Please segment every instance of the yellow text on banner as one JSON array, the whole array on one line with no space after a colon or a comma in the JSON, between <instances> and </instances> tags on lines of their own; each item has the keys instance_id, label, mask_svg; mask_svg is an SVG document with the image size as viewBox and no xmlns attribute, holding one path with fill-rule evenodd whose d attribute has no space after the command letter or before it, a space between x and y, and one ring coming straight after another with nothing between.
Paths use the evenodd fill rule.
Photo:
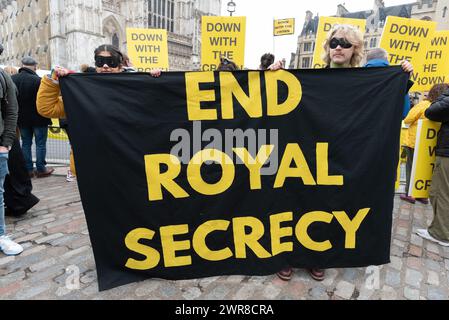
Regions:
<instances>
[{"instance_id":1,"label":"yellow text on banner","mask_svg":"<svg viewBox=\"0 0 449 320\"><path fill-rule=\"evenodd\" d=\"M322 59L322 55L324 54L324 50L323 46L326 39L327 35L332 29L335 25L341 24L345 24L354 26L358 28L363 34L365 33L366 21L365 19L357 19L334 17L320 17L317 31L317 35L315 49L313 59L313 68L323 68L326 66L324 61Z\"/></svg>"},{"instance_id":2,"label":"yellow text on banner","mask_svg":"<svg viewBox=\"0 0 449 320\"><path fill-rule=\"evenodd\" d=\"M428 91L436 84L440 84L449 82L449 31L435 31L431 39L430 44L425 55L425 60L423 64L416 65L414 72L412 75L412 79L415 83L411 90L412 91L417 91L421 92Z\"/></svg>"},{"instance_id":3,"label":"yellow text on banner","mask_svg":"<svg viewBox=\"0 0 449 320\"><path fill-rule=\"evenodd\" d=\"M381 38L380 47L384 49L388 52L390 65L398 65L404 60L410 61L414 66L418 66L424 63L426 52L436 28L437 23L435 22L388 16Z\"/></svg>"},{"instance_id":4,"label":"yellow text on banner","mask_svg":"<svg viewBox=\"0 0 449 320\"><path fill-rule=\"evenodd\" d=\"M168 70L169 66L168 55L167 32L165 29L154 29L132 28L126 28L127 38L127 43L128 55L135 68L140 72L148 72L152 69L157 68L164 70Z\"/></svg>"},{"instance_id":5,"label":"yellow text on banner","mask_svg":"<svg viewBox=\"0 0 449 320\"><path fill-rule=\"evenodd\" d=\"M424 120L419 120L417 130L413 162L412 170L410 180L409 193L416 198L428 198L436 156L435 152L438 132L441 126L441 123L431 121L426 119Z\"/></svg>"},{"instance_id":6,"label":"yellow text on banner","mask_svg":"<svg viewBox=\"0 0 449 320\"><path fill-rule=\"evenodd\" d=\"M246 24L246 17L228 17L202 16L202 38L201 61L201 67L202 71L212 71L216 70L220 62L220 57L225 57L236 63L242 70L244 65L245 46Z\"/></svg>"},{"instance_id":7,"label":"yellow text on banner","mask_svg":"<svg viewBox=\"0 0 449 320\"><path fill-rule=\"evenodd\" d=\"M290 18L286 19L280 19L274 20L274 28L273 32L274 36L292 35L295 31L295 19L293 18Z\"/></svg>"}]
</instances>

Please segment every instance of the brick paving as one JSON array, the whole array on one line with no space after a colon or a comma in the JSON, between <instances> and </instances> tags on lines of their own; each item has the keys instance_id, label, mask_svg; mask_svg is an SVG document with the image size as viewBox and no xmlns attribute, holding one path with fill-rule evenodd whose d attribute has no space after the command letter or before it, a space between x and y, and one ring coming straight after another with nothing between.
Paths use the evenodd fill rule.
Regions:
<instances>
[{"instance_id":1,"label":"brick paving","mask_svg":"<svg viewBox=\"0 0 449 320\"><path fill-rule=\"evenodd\" d=\"M21 255L13 257L0 254L0 299L175 299L228 300L239 299L243 300L288 299L300 300L309 299L317 300L392 299L428 300L449 298L449 248L434 244L415 235L414 230L428 226L432 216L431 206L418 203L413 205L401 201L397 195L395 201L390 264L379 267L336 269L328 269L323 283L312 280L304 270L296 269L293 278L288 283L274 276L222 276L191 280L172 281L152 279L123 286L102 292L98 292L95 264L76 182L66 183L64 176L54 176L42 179L33 179L34 192L42 201L23 218L6 218L7 229L12 237L26 248Z\"/></svg>"}]
</instances>

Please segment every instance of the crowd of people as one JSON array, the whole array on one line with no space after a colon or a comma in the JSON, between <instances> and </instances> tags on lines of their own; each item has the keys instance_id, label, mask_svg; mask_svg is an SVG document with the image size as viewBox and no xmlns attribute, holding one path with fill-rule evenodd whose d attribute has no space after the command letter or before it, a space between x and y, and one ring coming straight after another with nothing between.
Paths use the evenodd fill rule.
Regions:
<instances>
[{"instance_id":1,"label":"crowd of people","mask_svg":"<svg viewBox=\"0 0 449 320\"><path fill-rule=\"evenodd\" d=\"M64 121L65 117L64 103L60 93L59 79L73 72L67 68L56 66L49 75L40 79L35 73L36 62L28 57L22 61L23 65L18 74L11 79L7 73L2 71L0 79L4 94L0 89L0 97L2 97L2 111L0 117L0 186L2 186L8 171L8 153L12 158L12 149L21 150L16 135L16 122L22 139L22 152L16 152L22 167L25 171L29 182L31 177L44 177L52 174L52 168L46 167L44 146L47 136L47 127L50 118L59 118L70 139L70 129ZM407 160L407 183L410 179L410 170L413 159L414 139L417 121L426 117L432 120L442 122L436 151L437 157L430 196L434 214L434 220L428 229L417 230L418 235L442 245L449 246L449 93L449 87L446 83L433 86L425 100L410 109L410 100L408 94L404 96L404 121L409 126L406 144ZM363 36L357 28L347 25L336 25L329 33L324 44L324 60L328 68L385 67L389 65L387 52L381 48L372 49L365 57ZM94 52L95 67L83 66L81 72L113 73L134 71L128 57L111 45L106 44L98 47ZM19 254L23 250L20 245L10 240L5 234L3 199L3 189L0 189L0 248L6 254ZM268 70L275 71L285 67L285 60L275 60L274 54L266 53L261 58L259 70ZM238 65L226 57L222 57L217 71L232 71L239 70ZM18 211L24 213L40 200L31 195L31 188L27 188L28 204ZM291 279L294 269L290 266L286 266L276 274L282 279L287 281ZM325 278L325 270L311 267L308 271L313 279L320 281ZM36 142L36 169L34 169L31 157L31 147L33 135ZM427 199L415 199L408 196L408 182L405 195L400 196L402 200L414 203L416 200L426 203ZM407 60L402 63L403 72L412 73L414 68ZM75 179L76 169L71 156L70 178ZM151 77L161 77L161 70L151 70ZM3 109L3 101L6 96L8 100L7 107ZM10 181L14 175L10 173ZM13 165L9 164L10 172Z\"/></svg>"}]
</instances>

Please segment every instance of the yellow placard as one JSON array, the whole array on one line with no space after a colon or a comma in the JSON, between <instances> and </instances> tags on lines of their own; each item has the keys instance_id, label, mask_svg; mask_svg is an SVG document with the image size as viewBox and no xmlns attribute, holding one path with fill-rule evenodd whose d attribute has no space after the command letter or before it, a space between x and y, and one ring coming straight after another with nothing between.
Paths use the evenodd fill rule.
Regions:
<instances>
[{"instance_id":1,"label":"yellow placard","mask_svg":"<svg viewBox=\"0 0 449 320\"><path fill-rule=\"evenodd\" d=\"M389 56L389 61L391 65L398 65L404 60L410 61L414 66L418 66L424 63L426 52L429 44L436 29L437 23L435 22L388 16L386 22L381 38L380 47L386 50Z\"/></svg>"},{"instance_id":2,"label":"yellow placard","mask_svg":"<svg viewBox=\"0 0 449 320\"><path fill-rule=\"evenodd\" d=\"M436 31L431 38L429 47L427 47L427 52L425 56L424 64L414 65L414 72L412 75L412 79L415 83L411 90L412 91L417 91L421 92L428 91L436 84L440 84L449 82L449 31Z\"/></svg>"},{"instance_id":3,"label":"yellow placard","mask_svg":"<svg viewBox=\"0 0 449 320\"><path fill-rule=\"evenodd\" d=\"M225 57L236 63L242 70L244 65L245 46L246 24L246 17L228 17L202 16L202 38L201 61L201 67L202 71L212 71L216 70L220 62L220 57Z\"/></svg>"},{"instance_id":4,"label":"yellow placard","mask_svg":"<svg viewBox=\"0 0 449 320\"><path fill-rule=\"evenodd\" d=\"M273 32L274 36L276 36L291 35L295 33L295 19L293 18L289 18L287 19L282 19L274 20L274 27Z\"/></svg>"},{"instance_id":5,"label":"yellow placard","mask_svg":"<svg viewBox=\"0 0 449 320\"><path fill-rule=\"evenodd\" d=\"M427 119L419 120L417 130L413 162L410 180L409 193L416 198L428 198L436 156L435 152L436 148L438 131L439 131L442 123L431 121Z\"/></svg>"},{"instance_id":6,"label":"yellow placard","mask_svg":"<svg viewBox=\"0 0 449 320\"><path fill-rule=\"evenodd\" d=\"M358 28L363 34L365 33L366 21L365 19L356 19L336 17L320 17L317 32L316 42L314 54L313 59L313 68L323 68L326 66L322 58L324 51L323 45L329 32L335 25L340 24L346 24L354 26Z\"/></svg>"},{"instance_id":7,"label":"yellow placard","mask_svg":"<svg viewBox=\"0 0 449 320\"><path fill-rule=\"evenodd\" d=\"M401 171L401 164L406 161L404 160L406 159L402 158L403 149L403 145L407 134L407 130L409 130L405 126L404 122L402 122L401 129L400 137L399 152L399 158L397 170L395 186L395 190L397 190L398 189L400 185Z\"/></svg>"},{"instance_id":8,"label":"yellow placard","mask_svg":"<svg viewBox=\"0 0 449 320\"><path fill-rule=\"evenodd\" d=\"M66 131L60 128L59 119L51 119L52 123L49 127L48 130L48 139L50 139L68 141L68 137L67 136Z\"/></svg>"},{"instance_id":9,"label":"yellow placard","mask_svg":"<svg viewBox=\"0 0 449 320\"><path fill-rule=\"evenodd\" d=\"M167 36L167 30L163 29L126 28L127 38L127 43L128 55L135 68L140 72L148 72L155 68L165 70L169 69Z\"/></svg>"}]
</instances>

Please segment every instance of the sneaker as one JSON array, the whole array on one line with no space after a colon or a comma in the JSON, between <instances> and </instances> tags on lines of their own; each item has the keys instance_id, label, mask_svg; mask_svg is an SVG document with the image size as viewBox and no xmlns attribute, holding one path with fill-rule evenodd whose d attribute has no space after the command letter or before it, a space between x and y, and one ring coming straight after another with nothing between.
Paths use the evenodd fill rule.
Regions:
<instances>
[{"instance_id":1,"label":"sneaker","mask_svg":"<svg viewBox=\"0 0 449 320\"><path fill-rule=\"evenodd\" d=\"M42 178L50 176L54 171L54 168L46 168L46 170L42 172L37 171L36 176L38 178Z\"/></svg>"},{"instance_id":2,"label":"sneaker","mask_svg":"<svg viewBox=\"0 0 449 320\"><path fill-rule=\"evenodd\" d=\"M76 176L74 176L71 172L71 170L69 170L67 171L66 180L68 182L72 182L76 180Z\"/></svg>"},{"instance_id":3,"label":"sneaker","mask_svg":"<svg viewBox=\"0 0 449 320\"><path fill-rule=\"evenodd\" d=\"M400 197L400 199L410 203L415 204L416 200L416 199L410 196L404 195L406 194L401 194Z\"/></svg>"},{"instance_id":4,"label":"sneaker","mask_svg":"<svg viewBox=\"0 0 449 320\"><path fill-rule=\"evenodd\" d=\"M285 281L289 281L291 278L293 273L293 269L290 267L288 267L278 272L277 275L279 278Z\"/></svg>"},{"instance_id":5,"label":"sneaker","mask_svg":"<svg viewBox=\"0 0 449 320\"><path fill-rule=\"evenodd\" d=\"M23 247L10 239L8 236L4 235L0 237L0 249L7 255L15 255L19 254L23 251Z\"/></svg>"},{"instance_id":6,"label":"sneaker","mask_svg":"<svg viewBox=\"0 0 449 320\"><path fill-rule=\"evenodd\" d=\"M430 234L427 229L417 229L416 232L417 235L423 238L434 242L440 245L444 246L449 247L449 242L440 241L432 236Z\"/></svg>"},{"instance_id":7,"label":"sneaker","mask_svg":"<svg viewBox=\"0 0 449 320\"><path fill-rule=\"evenodd\" d=\"M35 177L35 172L34 171L30 171L28 172L30 179L31 179Z\"/></svg>"},{"instance_id":8,"label":"sneaker","mask_svg":"<svg viewBox=\"0 0 449 320\"><path fill-rule=\"evenodd\" d=\"M424 204L428 204L429 202L427 198L416 198L416 201L420 202Z\"/></svg>"}]
</instances>

